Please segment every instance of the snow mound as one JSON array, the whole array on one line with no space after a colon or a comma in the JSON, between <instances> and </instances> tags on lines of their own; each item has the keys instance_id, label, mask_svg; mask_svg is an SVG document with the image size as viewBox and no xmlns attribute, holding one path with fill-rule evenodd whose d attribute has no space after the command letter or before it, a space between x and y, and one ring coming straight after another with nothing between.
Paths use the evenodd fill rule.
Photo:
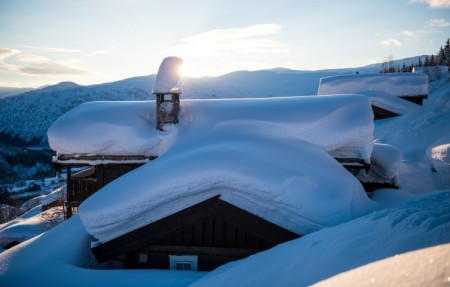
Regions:
<instances>
[{"instance_id":1,"label":"snow mound","mask_svg":"<svg viewBox=\"0 0 450 287\"><path fill-rule=\"evenodd\" d=\"M360 183L330 155L341 157L352 156L369 161L373 145L372 131L373 123L369 101L363 96L339 96L330 98L302 97L251 100L235 100L183 101L183 111L177 139L169 151L162 156L116 180L86 200L80 207L80 217L88 232L101 242L105 242L216 195L226 201L296 233L303 234L350 220L372 209L372 203L367 197Z\"/></svg>"},{"instance_id":2,"label":"snow mound","mask_svg":"<svg viewBox=\"0 0 450 287\"><path fill-rule=\"evenodd\" d=\"M207 137L208 131L216 129L221 126L233 125L244 134L256 128L267 134L273 133L281 137L285 135L304 140L319 146L335 157L364 159L369 164L373 145L373 117L368 100L362 96L349 95L332 97L301 97L258 99L210 100L181 100L180 124L170 127L166 125L166 132L160 132L156 130L155 102L92 102L83 104L65 114L51 125L47 133L50 147L59 154L78 155L82 154L97 155L135 155L160 156L170 149L177 140L178 134L194 130L200 132L202 137Z\"/></svg>"},{"instance_id":3,"label":"snow mound","mask_svg":"<svg viewBox=\"0 0 450 287\"><path fill-rule=\"evenodd\" d=\"M179 94L183 93L181 67L183 64L183 59L176 57L165 57L160 66L153 86L152 93L157 94L170 94L174 93Z\"/></svg>"},{"instance_id":4,"label":"snow mound","mask_svg":"<svg viewBox=\"0 0 450 287\"><path fill-rule=\"evenodd\" d=\"M42 212L42 206L39 205L30 210L26 213L4 224L0 224L0 246L4 246L15 241L22 242L38 235L52 228L60 223L64 220L63 216L63 212L61 207L52 208Z\"/></svg>"},{"instance_id":5,"label":"snow mound","mask_svg":"<svg viewBox=\"0 0 450 287\"><path fill-rule=\"evenodd\" d=\"M376 121L375 137L377 142L391 144L402 151L403 160L398 171L401 188L413 193L420 193L449 187L449 171L445 170L447 165L445 161L438 160L441 156L441 151L443 156L445 152L445 147L450 141L450 97L450 85L447 79L442 80L430 83L430 94L424 105L400 117ZM433 168L436 172L432 172Z\"/></svg>"},{"instance_id":6,"label":"snow mound","mask_svg":"<svg viewBox=\"0 0 450 287\"><path fill-rule=\"evenodd\" d=\"M53 229L39 236L35 237L0 254L0 286L15 286L19 287L36 286L60 286L64 280L64 286L71 287L86 286L90 287L101 286L139 286L150 285L156 287L185 287L205 274L201 272L175 272L168 270L99 270L108 266L98 266L90 249L90 237L83 228L78 216L74 216Z\"/></svg>"},{"instance_id":7,"label":"snow mound","mask_svg":"<svg viewBox=\"0 0 450 287\"><path fill-rule=\"evenodd\" d=\"M164 158L156 160L118 179L90 197L80 207L79 215L88 232L103 243L207 199L217 195L227 202L298 234L306 234L324 227L345 222L370 211L373 207L359 182L336 161L321 149L308 143L290 138L281 140L268 139L260 135L248 135L238 140L222 138L216 142L207 142L194 148L166 154ZM217 140L221 135L237 128L234 124L209 135ZM323 177L327 177L326 181L318 180Z\"/></svg>"},{"instance_id":8,"label":"snow mound","mask_svg":"<svg viewBox=\"0 0 450 287\"><path fill-rule=\"evenodd\" d=\"M227 264L211 272L190 286L194 287L211 286L308 286L338 274L378 260L404 253L410 251L450 242L450 190L445 191L433 192L417 196L405 203L395 208L381 210L338 226L327 228L295 240L280 245L242 260ZM384 270L383 274L403 271L396 269ZM342 284L328 284L325 286L339 286ZM429 275L421 273L424 277ZM410 270L416 272L419 270Z\"/></svg>"},{"instance_id":9,"label":"snow mound","mask_svg":"<svg viewBox=\"0 0 450 287\"><path fill-rule=\"evenodd\" d=\"M59 154L64 154L75 155L79 154L108 155L142 155L149 156L161 154L167 137L173 136L172 132L162 133L156 131L155 117L155 105L154 101L143 102L91 102L82 104L65 114L52 124L47 133L50 147Z\"/></svg>"},{"instance_id":10,"label":"snow mound","mask_svg":"<svg viewBox=\"0 0 450 287\"><path fill-rule=\"evenodd\" d=\"M360 171L357 175L358 179L363 182L370 182L383 183L390 184L398 186L399 184L398 170L402 159L402 154L400 150L391 145L385 144L375 143L371 158L371 163L370 168L368 174L364 171Z\"/></svg>"},{"instance_id":11,"label":"snow mound","mask_svg":"<svg viewBox=\"0 0 450 287\"><path fill-rule=\"evenodd\" d=\"M428 150L428 158L431 163L432 167L440 176L442 180L445 187L450 187L450 144L441 144L443 145L436 146Z\"/></svg>"},{"instance_id":12,"label":"snow mound","mask_svg":"<svg viewBox=\"0 0 450 287\"><path fill-rule=\"evenodd\" d=\"M338 286L358 286L362 287L367 286L437 286L444 286L449 284L450 272L450 243L433 247L426 248L387 258L338 275L314 285L315 287Z\"/></svg>"},{"instance_id":13,"label":"snow mound","mask_svg":"<svg viewBox=\"0 0 450 287\"><path fill-rule=\"evenodd\" d=\"M393 73L383 74L379 73L377 74L363 74L343 75L321 78L320 81L318 91L318 95L338 94L362 94L368 96L380 96L380 95L401 97L404 96L419 96L428 94L428 79L427 75L420 73Z\"/></svg>"}]
</instances>

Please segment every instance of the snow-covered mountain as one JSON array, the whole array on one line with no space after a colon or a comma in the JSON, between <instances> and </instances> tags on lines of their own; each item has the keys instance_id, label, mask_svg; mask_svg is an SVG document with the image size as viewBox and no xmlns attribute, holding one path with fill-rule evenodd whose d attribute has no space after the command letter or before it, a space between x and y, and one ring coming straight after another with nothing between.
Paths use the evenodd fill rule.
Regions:
<instances>
[{"instance_id":1,"label":"snow-covered mountain","mask_svg":"<svg viewBox=\"0 0 450 287\"><path fill-rule=\"evenodd\" d=\"M10 97L8 96L13 96L33 90L32 88L18 88L4 87L0 87L0 99L3 98Z\"/></svg>"}]
</instances>

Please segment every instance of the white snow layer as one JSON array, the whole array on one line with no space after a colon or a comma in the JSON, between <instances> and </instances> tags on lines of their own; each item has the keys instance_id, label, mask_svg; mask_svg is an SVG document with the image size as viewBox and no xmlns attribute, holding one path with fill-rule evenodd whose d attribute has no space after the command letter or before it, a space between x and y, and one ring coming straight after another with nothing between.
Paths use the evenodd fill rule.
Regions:
<instances>
[{"instance_id":1,"label":"white snow layer","mask_svg":"<svg viewBox=\"0 0 450 287\"><path fill-rule=\"evenodd\" d=\"M343 273L313 285L315 287L338 286L357 286L361 287L368 286L380 286L385 287L390 286L394 287L401 286L446 286L450 285L450 244L443 244L406 253L387 258Z\"/></svg>"},{"instance_id":2,"label":"white snow layer","mask_svg":"<svg viewBox=\"0 0 450 287\"><path fill-rule=\"evenodd\" d=\"M178 133L186 129L196 130L207 135L210 130L218 129L222 126L235 126L237 130L244 134L255 129L261 133L274 133L278 137L290 136L307 141L323 148L334 157L351 158L360 158L369 163L373 145L373 115L368 101L361 96L346 96L330 97L298 97L263 99L203 100L181 100L181 115L180 124L171 128L166 125L164 133L156 130L155 101L131 102L92 102L83 104L65 114L51 125L47 133L50 147L59 154L74 155L132 155L159 156L165 153L177 139Z\"/></svg>"},{"instance_id":3,"label":"white snow layer","mask_svg":"<svg viewBox=\"0 0 450 287\"><path fill-rule=\"evenodd\" d=\"M427 75L420 73L388 73L386 74L378 73L376 74L362 74L344 75L321 78L319 84L318 95L341 94L362 94L368 96L394 96L398 97L403 96L413 96L428 95L428 79Z\"/></svg>"},{"instance_id":4,"label":"white snow layer","mask_svg":"<svg viewBox=\"0 0 450 287\"><path fill-rule=\"evenodd\" d=\"M177 138L172 147L164 155L116 180L86 200L80 207L80 217L88 232L103 243L216 195L228 202L298 234L306 234L324 227L348 221L365 213L373 208L360 183L325 151L333 155L358 157L369 161L373 145L372 131L373 127L372 115L368 98L361 96L340 96L336 97L302 97L250 100L234 100L184 101L181 123L172 129L179 129Z\"/></svg>"},{"instance_id":5,"label":"white snow layer","mask_svg":"<svg viewBox=\"0 0 450 287\"><path fill-rule=\"evenodd\" d=\"M349 94L361 94L369 97L373 105L400 115L404 114L420 106L416 104L397 97L404 96L422 96L428 94L428 79L427 75L420 73L393 73L383 74L379 73L377 74L358 74L334 76L322 78L320 80L318 91L318 95Z\"/></svg>"},{"instance_id":6,"label":"white snow layer","mask_svg":"<svg viewBox=\"0 0 450 287\"><path fill-rule=\"evenodd\" d=\"M371 163L369 171L362 170L358 172L357 177L361 182L371 182L384 183L396 185L399 185L398 171L402 158L401 151L391 145L385 144L375 143L371 158Z\"/></svg>"},{"instance_id":7,"label":"white snow layer","mask_svg":"<svg viewBox=\"0 0 450 287\"><path fill-rule=\"evenodd\" d=\"M186 286L197 279L204 275L204 273L187 271L179 272L168 270L100 270L109 266L98 265L90 249L90 237L83 228L78 216L74 216L51 230L5 251L0 254L0 286L28 287L33 286L59 286L63 285L67 287L83 286L90 287L107 286L111 287L116 286L130 286L176 287Z\"/></svg>"},{"instance_id":8,"label":"white snow layer","mask_svg":"<svg viewBox=\"0 0 450 287\"><path fill-rule=\"evenodd\" d=\"M0 286L59 286L63 281L65 286L139 286L145 284L152 286L186 286L193 282L195 286L307 286L341 273L375 261L418 249L450 242L450 191L441 191L415 196L408 202L394 208L377 211L347 223L337 226L323 229L295 240L280 245L242 260L230 263L207 274L199 272L160 270L101 270L102 266L98 266L90 250L90 239L77 215L57 227L39 236L10 249L0 254ZM406 262L397 270L383 270L395 278L395 272L403 273L411 266ZM448 270L446 265L435 265L438 273L447 274ZM422 274L425 279L429 274ZM426 256L421 261L428 260ZM414 268L413 272L420 272Z\"/></svg>"},{"instance_id":9,"label":"white snow layer","mask_svg":"<svg viewBox=\"0 0 450 287\"><path fill-rule=\"evenodd\" d=\"M192 287L209 286L308 286L335 275L375 261L414 250L450 242L450 190L437 192L432 192L416 196L409 201L395 208L381 210L338 226L327 228L298 239L279 245L269 250L256 254L245 259L230 263L216 269L191 285ZM382 274L374 273L375 278L385 277L394 281L399 274L415 272L425 278L430 275L424 269L415 269L408 260L409 256L404 256L404 264L397 265L398 269L385 269ZM448 274L448 265L436 266L437 270L433 275L440 279L449 280L442 274ZM412 278L406 278L396 286L419 286ZM417 266L422 266L426 265L427 256L419 259ZM445 281L436 281L443 284L426 284L421 286L444 286ZM341 284L326 284L323 286L341 286ZM359 281L355 281L351 286L360 286ZM383 286L374 281L374 286Z\"/></svg>"},{"instance_id":10,"label":"white snow layer","mask_svg":"<svg viewBox=\"0 0 450 287\"><path fill-rule=\"evenodd\" d=\"M181 72L181 68L183 64L183 59L176 57L165 57L160 66L153 86L152 93L157 94L173 94L171 93L182 94L183 92L182 77Z\"/></svg>"}]
</instances>

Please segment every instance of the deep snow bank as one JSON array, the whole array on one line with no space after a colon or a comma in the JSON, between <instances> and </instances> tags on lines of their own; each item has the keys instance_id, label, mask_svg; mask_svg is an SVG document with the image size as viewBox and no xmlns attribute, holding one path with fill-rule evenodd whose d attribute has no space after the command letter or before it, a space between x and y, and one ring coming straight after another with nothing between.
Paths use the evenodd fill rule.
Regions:
<instances>
[{"instance_id":1,"label":"deep snow bank","mask_svg":"<svg viewBox=\"0 0 450 287\"><path fill-rule=\"evenodd\" d=\"M447 78L436 82L430 83L430 94L423 106L413 110L403 116L389 119L381 120L376 122L375 135L377 142L389 144L394 146L402 151L403 160L399 168L399 177L402 189L408 190L409 192L418 193L446 188L450 188L450 177L448 161L446 154L446 147L450 142L450 84Z\"/></svg>"},{"instance_id":2,"label":"deep snow bank","mask_svg":"<svg viewBox=\"0 0 450 287\"><path fill-rule=\"evenodd\" d=\"M341 225L324 229L306 236L280 245L267 251L262 252L245 259L227 264L209 273L190 286L308 286L342 272L385 258L413 250L450 242L450 190L419 195L399 207L381 210Z\"/></svg>"},{"instance_id":3,"label":"deep snow bank","mask_svg":"<svg viewBox=\"0 0 450 287\"><path fill-rule=\"evenodd\" d=\"M179 133L186 129L202 129L206 133L217 126L235 124L238 130L259 129L267 133L276 132L277 135L293 137L310 142L321 147L334 156L360 158L369 162L373 146L373 117L368 100L360 96L337 96L332 98L302 97L263 99L207 100L181 100L181 112L180 123L164 132L156 132L155 113L155 102L92 102L83 104L70 111L54 122L48 131L49 146L59 154L122 155L162 155L174 144Z\"/></svg>"},{"instance_id":4,"label":"deep snow bank","mask_svg":"<svg viewBox=\"0 0 450 287\"><path fill-rule=\"evenodd\" d=\"M216 195L221 195L222 199L267 220L299 234L305 234L329 226L350 220L369 211L373 208L360 183L336 161L321 149L303 141L285 137L281 140L256 134L251 130L238 131L239 136L230 137L230 133L235 133L238 126L234 125L220 128L209 133L210 140L203 138L193 147L186 149L175 149L159 159L129 173L113 182L87 199L80 207L79 215L87 231L103 243Z\"/></svg>"},{"instance_id":5,"label":"deep snow bank","mask_svg":"<svg viewBox=\"0 0 450 287\"><path fill-rule=\"evenodd\" d=\"M380 286L385 287L390 286L394 287L399 286L444 286L449 285L450 271L450 243L422 249L391 257L351 270L315 284L314 287L338 286L342 287L347 286L357 286L361 287L368 286Z\"/></svg>"},{"instance_id":6,"label":"deep snow bank","mask_svg":"<svg viewBox=\"0 0 450 287\"><path fill-rule=\"evenodd\" d=\"M48 232L27 241L0 254L0 286L14 286L18 287L41 286L93 286L139 286L148 285L156 287L168 287L185 286L202 276L202 272L177 272L166 270L102 270L96 269L95 259L90 250L90 237L83 227L77 215Z\"/></svg>"},{"instance_id":7,"label":"deep snow bank","mask_svg":"<svg viewBox=\"0 0 450 287\"><path fill-rule=\"evenodd\" d=\"M427 75L420 73L390 73L384 74L379 73L375 74L363 74L343 75L321 78L320 81L318 91L318 95L340 94L361 94L369 96L376 95L380 96L380 95L400 97L401 96L411 96L428 95L428 79Z\"/></svg>"},{"instance_id":8,"label":"deep snow bank","mask_svg":"<svg viewBox=\"0 0 450 287\"><path fill-rule=\"evenodd\" d=\"M379 73L375 74L361 74L343 75L321 78L317 95L352 94L361 94L369 97L372 104L373 105L400 115L402 115L414 109L419 107L419 105L399 98L399 97L416 96L421 96L428 95L428 78L425 74L419 73L396 73L382 74Z\"/></svg>"}]
</instances>

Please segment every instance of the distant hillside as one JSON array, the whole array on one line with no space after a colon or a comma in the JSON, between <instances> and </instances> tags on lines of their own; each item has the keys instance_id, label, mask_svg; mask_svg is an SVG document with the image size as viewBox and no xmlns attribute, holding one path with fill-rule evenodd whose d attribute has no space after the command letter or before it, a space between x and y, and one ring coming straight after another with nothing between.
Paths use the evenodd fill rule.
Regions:
<instances>
[{"instance_id":1,"label":"distant hillside","mask_svg":"<svg viewBox=\"0 0 450 287\"><path fill-rule=\"evenodd\" d=\"M33 90L32 88L18 88L4 87L0 87L0 99L3 98L16 95Z\"/></svg>"},{"instance_id":2,"label":"distant hillside","mask_svg":"<svg viewBox=\"0 0 450 287\"><path fill-rule=\"evenodd\" d=\"M18 141L16 138L15 142L23 146L27 142L33 145L45 145L46 139L46 132L49 126L58 118L66 112L84 102L98 100L145 100L150 98L150 89L145 90L132 82L137 81L150 83L154 77L146 77L145 81L138 78L131 79L128 81L120 81L113 84L107 84L91 86L81 86L74 83L66 82L51 86L27 92L19 95L6 98L0 100L0 143L6 143L12 146L11 138L15 136L24 142Z\"/></svg>"}]
</instances>

